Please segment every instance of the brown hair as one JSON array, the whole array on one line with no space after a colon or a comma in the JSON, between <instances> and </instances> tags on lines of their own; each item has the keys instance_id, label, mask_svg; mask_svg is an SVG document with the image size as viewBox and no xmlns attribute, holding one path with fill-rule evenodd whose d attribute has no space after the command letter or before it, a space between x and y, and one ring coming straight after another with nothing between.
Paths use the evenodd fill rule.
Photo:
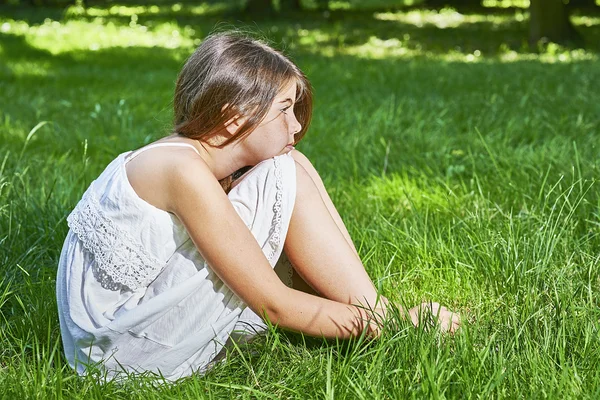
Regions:
<instances>
[{"instance_id":1,"label":"brown hair","mask_svg":"<svg viewBox=\"0 0 600 400\"><path fill-rule=\"evenodd\" d=\"M209 35L189 58L186 62L177 79L174 101L174 128L177 133L192 139L207 138L225 127L226 122L238 115L248 117L247 121L242 124L234 136L226 140L220 147L244 138L254 130L267 114L276 95L292 81L297 81L297 96L295 106L295 114L303 129L295 135L294 144L298 143L307 131L312 114L312 88L304 73L286 56L263 42L238 32L225 32ZM233 175L219 181L225 191L229 191L233 179Z\"/></svg>"}]
</instances>

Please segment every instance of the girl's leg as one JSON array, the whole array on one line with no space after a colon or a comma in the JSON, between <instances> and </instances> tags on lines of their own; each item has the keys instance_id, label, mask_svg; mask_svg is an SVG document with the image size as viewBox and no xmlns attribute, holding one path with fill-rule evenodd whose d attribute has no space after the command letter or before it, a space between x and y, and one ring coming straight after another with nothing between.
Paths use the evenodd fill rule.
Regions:
<instances>
[{"instance_id":1,"label":"girl's leg","mask_svg":"<svg viewBox=\"0 0 600 400\"><path fill-rule=\"evenodd\" d=\"M327 207L317 186L303 165L296 161L296 199L288 230L284 247L284 251L300 277L319 293L326 298L345 303L361 304L375 308L377 300L377 293L359 258L352 246L347 240Z\"/></svg>"},{"instance_id":2,"label":"girl's leg","mask_svg":"<svg viewBox=\"0 0 600 400\"><path fill-rule=\"evenodd\" d=\"M305 282L303 278L296 272L294 267L287 256L287 254L283 251L274 269L274 270L280 278L284 284L294 289L299 290L312 295L319 295L309 284Z\"/></svg>"},{"instance_id":3,"label":"girl's leg","mask_svg":"<svg viewBox=\"0 0 600 400\"><path fill-rule=\"evenodd\" d=\"M298 150L294 149L291 153L292 158L302 165L315 184L325 205L330 213L336 224L351 247L356 256L360 258L352 240L336 208L328 194L320 176L308 158Z\"/></svg>"}]
</instances>

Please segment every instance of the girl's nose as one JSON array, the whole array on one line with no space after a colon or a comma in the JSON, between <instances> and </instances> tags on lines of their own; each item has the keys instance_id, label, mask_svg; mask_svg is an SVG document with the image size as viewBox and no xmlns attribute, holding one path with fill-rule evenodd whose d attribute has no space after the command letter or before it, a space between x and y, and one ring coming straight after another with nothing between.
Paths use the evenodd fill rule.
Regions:
<instances>
[{"instance_id":1,"label":"girl's nose","mask_svg":"<svg viewBox=\"0 0 600 400\"><path fill-rule=\"evenodd\" d=\"M295 115L294 114L293 122L290 127L292 132L295 134L301 131L302 127L302 126L297 119Z\"/></svg>"}]
</instances>

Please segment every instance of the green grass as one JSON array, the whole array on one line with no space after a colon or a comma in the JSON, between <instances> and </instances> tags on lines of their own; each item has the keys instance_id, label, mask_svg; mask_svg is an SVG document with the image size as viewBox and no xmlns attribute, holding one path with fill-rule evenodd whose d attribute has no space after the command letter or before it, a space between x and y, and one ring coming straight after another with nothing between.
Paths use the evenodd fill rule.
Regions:
<instances>
[{"instance_id":1,"label":"green grass","mask_svg":"<svg viewBox=\"0 0 600 400\"><path fill-rule=\"evenodd\" d=\"M135 5L67 11L3 8L0 19L0 362L0 395L4 398L368 398L598 398L600 394L600 198L599 194L600 66L596 44L600 42L600 15L574 15L574 20L591 47L574 51L550 44L535 52L526 48L527 13L520 9L483 14L462 14L450 9L435 11L310 13L254 23L214 3L195 6L144 8ZM169 132L175 75L196 44L222 20L260 30L288 52L312 80L316 97L313 124L305 140L298 146L316 165L352 236L369 273L385 295L410 305L429 298L460 311L466 323L459 334L448 338L405 326L370 344L325 342L275 330L246 348L231 350L227 359L204 376L187 378L171 386L145 375L99 385L98 374L78 378L67 365L62 354L54 292L56 266L67 228L65 218L90 183L118 153L141 146Z\"/></svg>"}]
</instances>

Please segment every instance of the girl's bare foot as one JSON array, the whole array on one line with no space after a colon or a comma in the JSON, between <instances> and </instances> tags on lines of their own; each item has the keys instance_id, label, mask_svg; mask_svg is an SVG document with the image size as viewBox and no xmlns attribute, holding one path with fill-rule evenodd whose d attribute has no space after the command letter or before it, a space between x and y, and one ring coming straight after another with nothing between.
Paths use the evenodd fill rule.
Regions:
<instances>
[{"instance_id":1,"label":"girl's bare foot","mask_svg":"<svg viewBox=\"0 0 600 400\"><path fill-rule=\"evenodd\" d=\"M408 310L408 313L414 326L419 326L424 323L426 330L432 326L438 326L440 331L454 333L460 328L461 322L460 316L456 313L449 310L445 307L435 302L425 302Z\"/></svg>"}]
</instances>

